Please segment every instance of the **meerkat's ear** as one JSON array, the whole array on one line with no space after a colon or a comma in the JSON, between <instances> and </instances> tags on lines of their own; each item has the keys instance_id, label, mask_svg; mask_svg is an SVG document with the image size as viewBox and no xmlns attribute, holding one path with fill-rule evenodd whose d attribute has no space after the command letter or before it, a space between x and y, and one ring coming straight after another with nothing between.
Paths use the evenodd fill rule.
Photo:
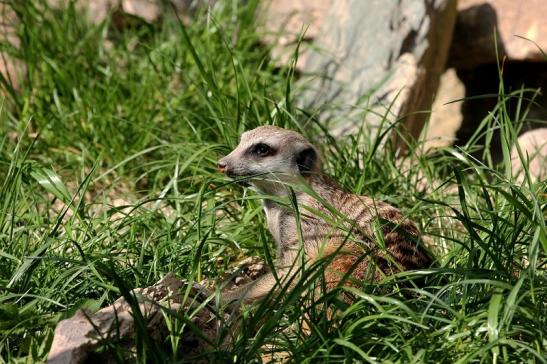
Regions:
<instances>
[{"instance_id":1,"label":"meerkat's ear","mask_svg":"<svg viewBox=\"0 0 547 364\"><path fill-rule=\"evenodd\" d=\"M302 175L306 175L315 169L316 169L316 165L318 161L317 153L313 147L308 147L303 150L297 154L296 161L299 170Z\"/></svg>"}]
</instances>

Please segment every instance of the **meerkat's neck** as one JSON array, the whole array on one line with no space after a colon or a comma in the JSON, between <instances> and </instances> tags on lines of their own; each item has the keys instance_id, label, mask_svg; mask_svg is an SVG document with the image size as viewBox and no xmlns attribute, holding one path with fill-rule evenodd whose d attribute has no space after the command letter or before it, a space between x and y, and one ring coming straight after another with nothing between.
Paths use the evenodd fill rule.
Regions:
<instances>
[{"instance_id":1,"label":"meerkat's neck","mask_svg":"<svg viewBox=\"0 0 547 364\"><path fill-rule=\"evenodd\" d=\"M259 183L255 185L256 189L259 193L264 195L264 205L265 209L271 209L280 208L279 204L272 200L267 198L267 196L284 197L289 197L291 187L294 192L300 204L302 199L310 196L308 188L311 188L320 198L330 202L333 200L333 195L342 190L334 181L324 174L320 173L321 174L313 174L300 179L297 183L289 185L282 183L273 183L269 182L266 186Z\"/></svg>"}]
</instances>

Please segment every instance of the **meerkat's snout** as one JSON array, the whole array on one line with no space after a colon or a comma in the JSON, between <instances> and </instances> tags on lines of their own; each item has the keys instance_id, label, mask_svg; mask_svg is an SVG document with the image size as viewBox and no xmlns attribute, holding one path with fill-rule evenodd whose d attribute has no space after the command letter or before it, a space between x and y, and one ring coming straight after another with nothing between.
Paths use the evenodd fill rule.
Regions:
<instances>
[{"instance_id":1,"label":"meerkat's snout","mask_svg":"<svg viewBox=\"0 0 547 364\"><path fill-rule=\"evenodd\" d=\"M217 166L218 170L222 173L224 173L226 169L226 165L227 166L225 162L221 159L218 163Z\"/></svg>"},{"instance_id":2,"label":"meerkat's snout","mask_svg":"<svg viewBox=\"0 0 547 364\"><path fill-rule=\"evenodd\" d=\"M231 154L224 157L218 161L217 166L219 172L223 173L232 178L242 177L246 175L238 165L238 163L231 158Z\"/></svg>"}]
</instances>

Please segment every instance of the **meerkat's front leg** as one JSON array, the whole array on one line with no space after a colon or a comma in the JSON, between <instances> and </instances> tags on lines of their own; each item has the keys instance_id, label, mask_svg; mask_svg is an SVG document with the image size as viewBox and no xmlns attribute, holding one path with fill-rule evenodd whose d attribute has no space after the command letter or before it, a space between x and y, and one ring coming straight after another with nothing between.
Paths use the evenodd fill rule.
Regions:
<instances>
[{"instance_id":1,"label":"meerkat's front leg","mask_svg":"<svg viewBox=\"0 0 547 364\"><path fill-rule=\"evenodd\" d=\"M242 303L248 304L265 298L276 286L285 284L287 276L294 272L297 268L295 265L299 255L297 250L293 251L286 251L276 264L276 270L275 274L270 272L261 276L256 280L234 290L222 292L221 299L223 304L234 305L238 305Z\"/></svg>"},{"instance_id":2,"label":"meerkat's front leg","mask_svg":"<svg viewBox=\"0 0 547 364\"><path fill-rule=\"evenodd\" d=\"M283 272L277 271L278 277L277 280L273 273L267 273L256 280L234 290L224 292L221 297L224 304L240 306L238 305L242 303L248 304L262 299L268 295L277 284L277 282L283 278Z\"/></svg>"}]
</instances>

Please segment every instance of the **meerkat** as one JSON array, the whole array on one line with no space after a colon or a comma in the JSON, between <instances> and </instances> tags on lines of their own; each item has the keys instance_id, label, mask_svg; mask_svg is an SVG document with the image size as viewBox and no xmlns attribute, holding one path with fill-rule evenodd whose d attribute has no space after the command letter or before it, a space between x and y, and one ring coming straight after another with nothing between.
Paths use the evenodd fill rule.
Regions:
<instances>
[{"instance_id":1,"label":"meerkat","mask_svg":"<svg viewBox=\"0 0 547 364\"><path fill-rule=\"evenodd\" d=\"M242 134L239 145L230 153L218 162L219 170L234 179L244 180L264 196L263 205L268 227L277 246L276 274L267 273L248 285L223 294L222 299L228 303L236 301L250 303L265 297L301 260L310 264L324 257L333 256L324 272L327 289L331 289L339 284L341 279L349 274L349 278L357 283L368 277L378 281L383 276L406 270L424 269L431 266L432 259L421 242L419 231L413 222L405 218L398 209L384 202L346 192L322 172L321 160L316 148L298 132L272 126L262 126ZM290 196L296 197L299 213L279 200ZM348 240L350 232L354 239Z\"/></svg>"}]
</instances>

